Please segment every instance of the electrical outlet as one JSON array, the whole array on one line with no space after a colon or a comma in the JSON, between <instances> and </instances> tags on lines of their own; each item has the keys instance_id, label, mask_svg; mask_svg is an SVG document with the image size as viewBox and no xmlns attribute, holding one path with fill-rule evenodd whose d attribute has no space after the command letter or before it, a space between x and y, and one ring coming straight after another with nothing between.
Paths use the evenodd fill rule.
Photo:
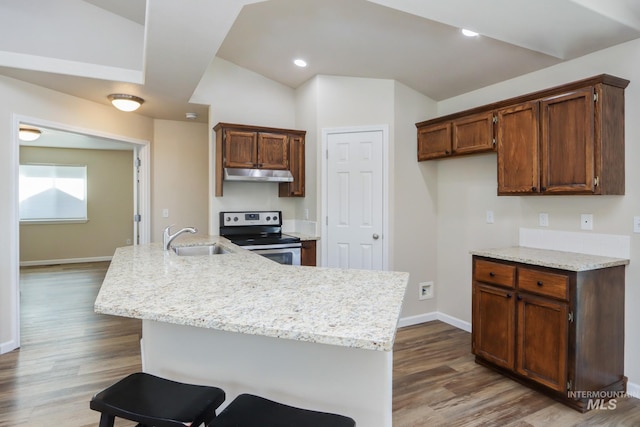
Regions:
<instances>
[{"instance_id":1,"label":"electrical outlet","mask_svg":"<svg viewBox=\"0 0 640 427\"><path fill-rule=\"evenodd\" d=\"M164 218L168 218L169 216L169 210L168 208L164 208L162 211L162 215Z\"/></svg>"},{"instance_id":2,"label":"electrical outlet","mask_svg":"<svg viewBox=\"0 0 640 427\"><path fill-rule=\"evenodd\" d=\"M132 240L130 239L126 239L126 245L130 245L132 244Z\"/></svg>"},{"instance_id":3,"label":"electrical outlet","mask_svg":"<svg viewBox=\"0 0 640 427\"><path fill-rule=\"evenodd\" d=\"M549 217L548 213L539 213L539 226L546 227L550 226L549 225Z\"/></svg>"},{"instance_id":4,"label":"electrical outlet","mask_svg":"<svg viewBox=\"0 0 640 427\"><path fill-rule=\"evenodd\" d=\"M489 224L493 224L494 222L494 215L493 211L489 210L487 210L486 213L486 223Z\"/></svg>"},{"instance_id":5,"label":"electrical outlet","mask_svg":"<svg viewBox=\"0 0 640 427\"><path fill-rule=\"evenodd\" d=\"M591 214L581 214L581 229L584 230L592 230L593 228L593 215Z\"/></svg>"},{"instance_id":6,"label":"electrical outlet","mask_svg":"<svg viewBox=\"0 0 640 427\"><path fill-rule=\"evenodd\" d=\"M640 233L640 216L634 216L633 221L633 229L634 233Z\"/></svg>"},{"instance_id":7,"label":"electrical outlet","mask_svg":"<svg viewBox=\"0 0 640 427\"><path fill-rule=\"evenodd\" d=\"M431 282L423 282L419 284L419 298L420 300L429 299L433 298L434 294L434 282L429 281Z\"/></svg>"}]
</instances>

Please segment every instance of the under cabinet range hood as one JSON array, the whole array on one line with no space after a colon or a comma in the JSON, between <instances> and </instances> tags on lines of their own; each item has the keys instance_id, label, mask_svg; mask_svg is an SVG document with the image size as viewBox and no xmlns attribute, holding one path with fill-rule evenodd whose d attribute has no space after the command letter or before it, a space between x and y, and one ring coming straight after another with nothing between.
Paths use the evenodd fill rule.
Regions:
<instances>
[{"instance_id":1,"label":"under cabinet range hood","mask_svg":"<svg viewBox=\"0 0 640 427\"><path fill-rule=\"evenodd\" d=\"M293 176L289 170L256 169L242 168L224 168L224 179L228 181L240 181L263 182L293 182Z\"/></svg>"}]
</instances>

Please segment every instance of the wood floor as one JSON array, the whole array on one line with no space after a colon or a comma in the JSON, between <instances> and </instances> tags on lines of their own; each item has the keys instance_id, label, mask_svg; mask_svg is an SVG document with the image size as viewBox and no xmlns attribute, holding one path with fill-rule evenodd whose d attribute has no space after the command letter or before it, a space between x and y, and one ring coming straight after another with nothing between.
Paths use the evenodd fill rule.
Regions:
<instances>
[{"instance_id":1,"label":"wood floor","mask_svg":"<svg viewBox=\"0 0 640 427\"><path fill-rule=\"evenodd\" d=\"M26 268L21 270L22 326L22 348L0 356L0 427L19 426L98 426L99 413L89 410L88 403L92 395L127 374L141 369L139 349L140 321L92 313L92 305L109 263L83 264ZM433 426L640 426L640 399L620 399L615 410L597 410L581 414L474 363L470 350L470 334L440 322L432 322L399 330L394 351L394 389L393 412L394 427ZM134 426L129 421L117 420L116 426Z\"/></svg>"}]
</instances>

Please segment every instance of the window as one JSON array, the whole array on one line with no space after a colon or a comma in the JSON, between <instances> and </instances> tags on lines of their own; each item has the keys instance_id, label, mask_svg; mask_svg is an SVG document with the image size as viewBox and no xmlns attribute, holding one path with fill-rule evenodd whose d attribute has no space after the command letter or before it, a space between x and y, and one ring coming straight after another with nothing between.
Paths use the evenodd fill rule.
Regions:
<instances>
[{"instance_id":1,"label":"window","mask_svg":"<svg viewBox=\"0 0 640 427\"><path fill-rule=\"evenodd\" d=\"M86 195L87 171L86 165L55 165L30 164L19 166L19 213L21 221L36 222L87 221L87 199Z\"/></svg>"}]
</instances>

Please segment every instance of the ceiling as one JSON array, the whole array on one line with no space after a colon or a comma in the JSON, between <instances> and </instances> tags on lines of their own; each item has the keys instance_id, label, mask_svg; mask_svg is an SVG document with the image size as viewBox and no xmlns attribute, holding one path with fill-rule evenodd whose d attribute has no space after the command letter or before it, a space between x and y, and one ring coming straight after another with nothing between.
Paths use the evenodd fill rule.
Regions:
<instances>
[{"instance_id":1,"label":"ceiling","mask_svg":"<svg viewBox=\"0 0 640 427\"><path fill-rule=\"evenodd\" d=\"M196 112L201 122L207 122L208 106L191 103L190 99L208 66L216 56L293 88L319 74L394 79L435 100L442 100L640 37L640 1L631 0L418 0L181 0L5 0L0 3L0 74L108 105L107 94L123 92L139 96L147 100L137 113L159 119L184 120L187 112ZM302 57L310 63L306 69L297 68L291 63L295 57ZM459 33L462 27L481 33L477 38L465 38Z\"/></svg>"}]
</instances>

